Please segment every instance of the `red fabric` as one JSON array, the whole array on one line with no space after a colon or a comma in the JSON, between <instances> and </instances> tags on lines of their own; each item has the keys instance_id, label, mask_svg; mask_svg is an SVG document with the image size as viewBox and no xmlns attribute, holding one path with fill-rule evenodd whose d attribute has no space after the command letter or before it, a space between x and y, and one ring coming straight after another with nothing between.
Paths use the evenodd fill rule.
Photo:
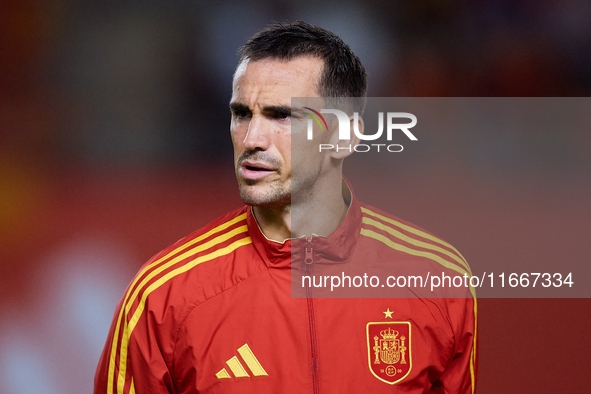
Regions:
<instances>
[{"instance_id":1,"label":"red fabric","mask_svg":"<svg viewBox=\"0 0 591 394\"><path fill-rule=\"evenodd\" d=\"M144 265L119 305L95 377L95 393L118 392L119 373L124 367L119 392L129 393L132 385L136 393L358 393L425 392L471 393L473 389L470 366L474 344L475 326L474 299L467 298L293 298L291 292L291 258L300 261L310 243L304 238L279 243L267 240L259 229L249 207L243 207L224 216L166 249ZM426 258L398 251L373 238L362 235L364 208L383 214L373 208L360 204L353 196L347 217L331 236L311 238L313 260L311 271L323 266L339 272L366 266L384 259L399 267L411 266L433 272L453 272ZM394 384L381 381L370 371L375 355L373 348L375 338L367 338L367 326L371 323L410 323L411 336L405 340L407 365L397 365L402 372L391 379L403 378ZM252 367L239 351L246 344L266 374L256 376ZM235 357L248 376L238 377L227 362ZM128 331L119 315L124 299L129 310L125 315ZM237 218L234 223L205 237L208 232ZM108 391L110 363L112 366L112 391ZM110 362L114 339L116 341L114 363ZM386 317L385 311L393 311L391 317ZM476 376L476 358L472 365ZM212 259L211 253L223 254Z\"/></svg>"}]
</instances>

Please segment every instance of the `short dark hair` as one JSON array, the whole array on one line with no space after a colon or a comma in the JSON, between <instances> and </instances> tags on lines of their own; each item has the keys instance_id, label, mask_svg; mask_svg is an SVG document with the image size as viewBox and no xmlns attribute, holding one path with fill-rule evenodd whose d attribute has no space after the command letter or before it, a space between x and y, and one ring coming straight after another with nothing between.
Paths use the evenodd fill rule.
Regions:
<instances>
[{"instance_id":1,"label":"short dark hair","mask_svg":"<svg viewBox=\"0 0 591 394\"><path fill-rule=\"evenodd\" d=\"M324 60L324 65L318 86L318 92L323 97L365 97L367 93L367 74L360 60L347 45L335 34L319 27L302 21L297 21L292 23L274 23L251 37L238 51L240 57L239 64L246 59L254 61L270 58L288 60L302 56L314 56ZM362 112L365 100L364 99L360 109L357 103L355 110Z\"/></svg>"}]
</instances>

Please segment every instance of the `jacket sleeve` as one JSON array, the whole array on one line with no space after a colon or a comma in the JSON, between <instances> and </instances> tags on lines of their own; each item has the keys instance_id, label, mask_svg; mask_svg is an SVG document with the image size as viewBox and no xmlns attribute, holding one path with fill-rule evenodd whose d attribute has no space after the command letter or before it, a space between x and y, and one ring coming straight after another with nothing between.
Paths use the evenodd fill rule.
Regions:
<instances>
[{"instance_id":1,"label":"jacket sleeve","mask_svg":"<svg viewBox=\"0 0 591 394\"><path fill-rule=\"evenodd\" d=\"M478 340L477 335L477 303L476 298L453 299L450 311L450 319L454 328L455 345L454 352L439 380L445 393L460 393L473 394L476 388L477 366L478 368L477 357Z\"/></svg>"},{"instance_id":2,"label":"jacket sleeve","mask_svg":"<svg viewBox=\"0 0 591 394\"><path fill-rule=\"evenodd\" d=\"M94 394L140 394L145 393L156 394L175 393L173 380L164 356L159 333L155 332L158 325L157 319L151 311L142 311L138 313L137 304L130 300L124 297L119 304L115 313L108 337L97 367L94 384ZM128 312L122 314L122 310Z\"/></svg>"}]
</instances>

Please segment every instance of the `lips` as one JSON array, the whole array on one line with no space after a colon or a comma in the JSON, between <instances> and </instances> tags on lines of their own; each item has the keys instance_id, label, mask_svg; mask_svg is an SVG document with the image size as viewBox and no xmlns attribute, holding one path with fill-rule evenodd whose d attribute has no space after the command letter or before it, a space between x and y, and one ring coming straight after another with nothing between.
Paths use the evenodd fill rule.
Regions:
<instances>
[{"instance_id":1,"label":"lips","mask_svg":"<svg viewBox=\"0 0 591 394\"><path fill-rule=\"evenodd\" d=\"M272 173L276 171L269 165L264 163L249 160L245 160L241 165L239 171L242 176L246 179L250 179L254 180L259 179Z\"/></svg>"}]
</instances>

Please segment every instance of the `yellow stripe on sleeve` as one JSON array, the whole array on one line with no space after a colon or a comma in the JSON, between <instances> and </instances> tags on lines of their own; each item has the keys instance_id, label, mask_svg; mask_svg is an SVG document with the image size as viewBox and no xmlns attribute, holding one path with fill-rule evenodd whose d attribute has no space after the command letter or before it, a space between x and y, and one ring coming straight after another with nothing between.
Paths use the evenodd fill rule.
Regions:
<instances>
[{"instance_id":1,"label":"yellow stripe on sleeve","mask_svg":"<svg viewBox=\"0 0 591 394\"><path fill-rule=\"evenodd\" d=\"M174 255L207 238L237 223L246 219L246 212L218 226L196 238L180 246L171 252L150 264L136 276L130 285L124 299L117 321L112 344L110 358L108 375L107 394L113 394L113 386L115 373L116 359L116 351L118 347L118 339L120 331L123 314L130 296L130 292L143 275L151 269Z\"/></svg>"},{"instance_id":2,"label":"yellow stripe on sleeve","mask_svg":"<svg viewBox=\"0 0 591 394\"><path fill-rule=\"evenodd\" d=\"M473 346L471 356L470 364L471 380L471 384L472 394L474 394L475 390L476 379L475 372L475 368L477 353L476 355L477 349L476 350L477 338L477 301L475 296L474 298L474 331Z\"/></svg>"},{"instance_id":3,"label":"yellow stripe on sleeve","mask_svg":"<svg viewBox=\"0 0 591 394\"><path fill-rule=\"evenodd\" d=\"M394 236L415 246L417 246L425 249L429 249L444 254L459 263L462 267L466 268L471 277L472 273L469 267L464 260L463 260L455 254L436 245L418 240L410 237L392 228L374 220L367 217L363 217L362 220L363 223L373 226L381 230L385 231Z\"/></svg>"},{"instance_id":4,"label":"yellow stripe on sleeve","mask_svg":"<svg viewBox=\"0 0 591 394\"><path fill-rule=\"evenodd\" d=\"M420 230L384 216L374 212L366 208L361 207L362 212L366 214L377 218L381 220L396 226L404 230L437 243L450 249L454 251L463 261L462 266L463 264L468 272L470 272L469 266L464 258L457 249L450 244L432 235Z\"/></svg>"},{"instance_id":5,"label":"yellow stripe on sleeve","mask_svg":"<svg viewBox=\"0 0 591 394\"><path fill-rule=\"evenodd\" d=\"M141 316L145 307L146 300L150 293L157 289L172 278L181 274L204 262L209 261L232 252L239 247L252 243L250 237L246 236L223 248L217 250L206 255L201 256L178 268L168 273L156 281L147 288L142 295L140 302L129 323L125 325L121 343L120 354L127 354L127 348L130 337ZM125 381L126 371L126 359L121 359L120 364L117 389L119 394L123 394L123 386Z\"/></svg>"},{"instance_id":6,"label":"yellow stripe on sleeve","mask_svg":"<svg viewBox=\"0 0 591 394\"><path fill-rule=\"evenodd\" d=\"M468 273L457 265L446 260L441 257L430 252L416 250L397 243L385 236L362 227L360 234L377 240L396 250L412 255L424 257L434 261L447 268L462 274L466 274L470 276ZM475 297L475 291L473 287L469 286L471 294Z\"/></svg>"}]
</instances>

